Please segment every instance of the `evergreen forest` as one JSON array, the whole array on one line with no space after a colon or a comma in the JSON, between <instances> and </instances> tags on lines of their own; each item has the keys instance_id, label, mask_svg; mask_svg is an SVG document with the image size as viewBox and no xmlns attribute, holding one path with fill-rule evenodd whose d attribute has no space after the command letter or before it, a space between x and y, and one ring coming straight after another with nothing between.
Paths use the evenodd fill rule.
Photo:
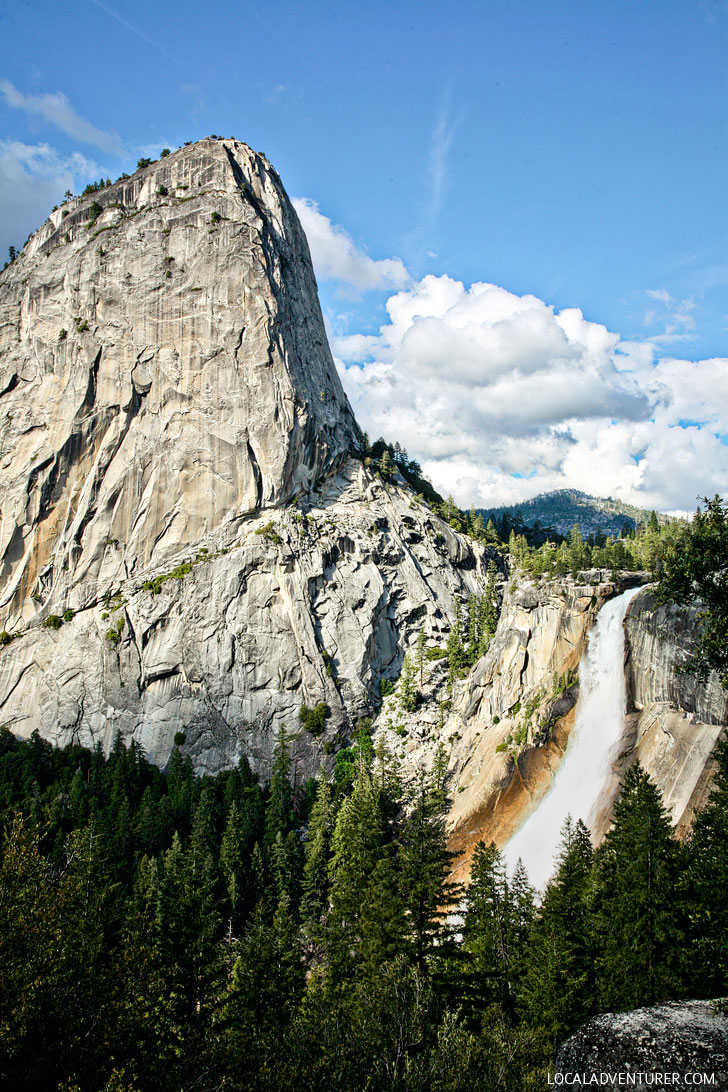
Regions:
<instances>
[{"instance_id":1,"label":"evergreen forest","mask_svg":"<svg viewBox=\"0 0 728 1092\"><path fill-rule=\"evenodd\" d=\"M0 872L0 1086L20 1092L145 1092L149 1090L391 1090L441 1092L542 1088L556 1046L591 1015L683 997L719 997L726 992L728 959L728 743L721 744L715 791L685 844L675 839L657 789L638 765L628 772L608 836L595 853L582 822L564 824L553 880L539 898L521 866L509 877L494 845L477 845L469 886L460 891L449 881L453 858L446 845L444 757L405 794L391 756L374 750L365 724L354 745L338 753L335 776L292 787L288 739L279 734L271 785L262 788L244 758L233 770L199 778L177 745L165 774L146 761L138 745L117 741L109 755L75 746L56 751L37 735L21 742L4 728L0 735L0 806L4 831Z\"/></svg>"}]
</instances>

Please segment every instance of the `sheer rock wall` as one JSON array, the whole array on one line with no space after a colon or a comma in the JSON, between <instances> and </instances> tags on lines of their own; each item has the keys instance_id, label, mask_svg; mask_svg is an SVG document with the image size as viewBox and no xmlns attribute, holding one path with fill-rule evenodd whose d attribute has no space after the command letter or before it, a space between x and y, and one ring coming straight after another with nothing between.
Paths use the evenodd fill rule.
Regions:
<instances>
[{"instance_id":1,"label":"sheer rock wall","mask_svg":"<svg viewBox=\"0 0 728 1092\"><path fill-rule=\"evenodd\" d=\"M618 777L632 761L639 760L661 789L666 806L680 834L688 830L696 810L703 806L709 795L714 769L711 755L728 722L728 692L722 689L717 674L713 672L704 680L681 670L694 653L700 604L682 608L672 605L658 606L650 589L645 589L630 604L626 620L627 650L626 670L632 711L627 720Z\"/></svg>"},{"instance_id":2,"label":"sheer rock wall","mask_svg":"<svg viewBox=\"0 0 728 1092\"><path fill-rule=\"evenodd\" d=\"M60 598L74 610L88 605L101 587L159 564L233 520L260 507L285 503L340 464L352 447L356 426L329 353L305 236L276 173L264 158L237 141L205 140L181 150L98 193L67 203L37 232L0 279L0 622L9 630Z\"/></svg>"}]
</instances>

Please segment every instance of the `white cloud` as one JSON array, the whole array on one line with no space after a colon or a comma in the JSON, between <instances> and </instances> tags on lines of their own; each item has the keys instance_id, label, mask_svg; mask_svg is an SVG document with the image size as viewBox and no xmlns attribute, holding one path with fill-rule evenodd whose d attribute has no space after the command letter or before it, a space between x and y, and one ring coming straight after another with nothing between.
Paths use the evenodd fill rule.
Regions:
<instances>
[{"instance_id":1,"label":"white cloud","mask_svg":"<svg viewBox=\"0 0 728 1092\"><path fill-rule=\"evenodd\" d=\"M432 134L430 152L430 166L429 170L431 193L430 197L429 214L430 226L432 226L441 209L448 178L448 159L454 137L455 127L450 116L450 88L445 93L439 114Z\"/></svg>"},{"instance_id":2,"label":"white cloud","mask_svg":"<svg viewBox=\"0 0 728 1092\"><path fill-rule=\"evenodd\" d=\"M663 332L652 336L649 340L656 345L663 345L694 340L696 323L694 313L698 305L693 298L675 299L666 289L648 289L645 294L657 303L658 307L651 307L646 311L643 322L647 328L659 323L663 326Z\"/></svg>"},{"instance_id":3,"label":"white cloud","mask_svg":"<svg viewBox=\"0 0 728 1092\"><path fill-rule=\"evenodd\" d=\"M98 164L79 153L64 157L47 144L30 145L16 141L0 142L0 252L4 257L10 244L20 247L28 234L36 229L47 217L52 206L60 202L66 189L76 189L78 181L87 182L103 173Z\"/></svg>"},{"instance_id":4,"label":"white cloud","mask_svg":"<svg viewBox=\"0 0 728 1092\"><path fill-rule=\"evenodd\" d=\"M724 490L728 472L728 448L721 438L728 432L728 360L689 361L670 358L656 361L654 342L622 342L602 325L587 321L576 307L557 312L535 296L517 296L493 284L475 283L469 288L447 276L427 276L388 299L388 321L376 336L351 336L331 339L344 384L363 427L374 437L380 435L403 444L441 491L450 492L464 505L513 503L543 490L572 487L667 510L693 509L697 495Z\"/></svg>"},{"instance_id":5,"label":"white cloud","mask_svg":"<svg viewBox=\"0 0 728 1092\"><path fill-rule=\"evenodd\" d=\"M110 153L121 154L121 142L118 134L102 130L96 127L77 113L66 96L60 92L35 95L23 95L9 80L0 80L0 90L9 106L40 116L71 137Z\"/></svg>"},{"instance_id":6,"label":"white cloud","mask_svg":"<svg viewBox=\"0 0 728 1092\"><path fill-rule=\"evenodd\" d=\"M316 203L308 198L294 198L293 203L307 237L317 278L338 281L360 291L398 288L407 284L411 278L400 258L374 260L358 248L349 234L320 212Z\"/></svg>"}]
</instances>

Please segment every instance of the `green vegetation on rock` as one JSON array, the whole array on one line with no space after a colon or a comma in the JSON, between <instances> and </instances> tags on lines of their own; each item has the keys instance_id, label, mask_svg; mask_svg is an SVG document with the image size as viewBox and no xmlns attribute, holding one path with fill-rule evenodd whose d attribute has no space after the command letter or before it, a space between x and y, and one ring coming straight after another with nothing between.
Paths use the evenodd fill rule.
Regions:
<instances>
[{"instance_id":1,"label":"green vegetation on rock","mask_svg":"<svg viewBox=\"0 0 728 1092\"><path fill-rule=\"evenodd\" d=\"M193 564L190 562L184 562L174 568L174 569L167 573L159 575L150 580L145 581L141 587L145 590L151 591L153 595L159 594L163 585L168 581L172 579L181 580L192 571Z\"/></svg>"},{"instance_id":2,"label":"green vegetation on rock","mask_svg":"<svg viewBox=\"0 0 728 1092\"><path fill-rule=\"evenodd\" d=\"M325 727L326 721L330 714L330 708L327 703L322 702L311 708L305 705L299 711L298 718L303 728L316 738L324 731Z\"/></svg>"},{"instance_id":3,"label":"green vegetation on rock","mask_svg":"<svg viewBox=\"0 0 728 1092\"><path fill-rule=\"evenodd\" d=\"M700 628L698 649L689 667L703 679L712 668L718 672L724 688L728 688L728 507L717 494L710 500L704 499L704 508L699 508L693 520L688 524L682 524L678 534L669 543L661 558L660 578L657 592L660 602L674 602L685 605L694 601L697 596L703 605L699 614Z\"/></svg>"}]
</instances>

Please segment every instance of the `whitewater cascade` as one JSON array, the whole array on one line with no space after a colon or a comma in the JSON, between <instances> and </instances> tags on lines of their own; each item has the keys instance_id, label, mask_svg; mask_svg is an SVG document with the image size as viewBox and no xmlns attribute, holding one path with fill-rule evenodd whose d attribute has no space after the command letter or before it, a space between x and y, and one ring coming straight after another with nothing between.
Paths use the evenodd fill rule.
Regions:
<instances>
[{"instance_id":1,"label":"whitewater cascade","mask_svg":"<svg viewBox=\"0 0 728 1092\"><path fill-rule=\"evenodd\" d=\"M543 889L554 871L554 857L559 844L561 828L568 814L575 822L580 818L589 826L599 807L601 794L609 776L615 748L623 730L626 705L626 686L624 672L624 619L629 602L642 588L636 587L609 601L601 609L588 639L588 646L579 666L579 697L575 712L575 720L564 758L545 797L503 849L510 873L520 857L531 881L539 889Z\"/></svg>"}]
</instances>

